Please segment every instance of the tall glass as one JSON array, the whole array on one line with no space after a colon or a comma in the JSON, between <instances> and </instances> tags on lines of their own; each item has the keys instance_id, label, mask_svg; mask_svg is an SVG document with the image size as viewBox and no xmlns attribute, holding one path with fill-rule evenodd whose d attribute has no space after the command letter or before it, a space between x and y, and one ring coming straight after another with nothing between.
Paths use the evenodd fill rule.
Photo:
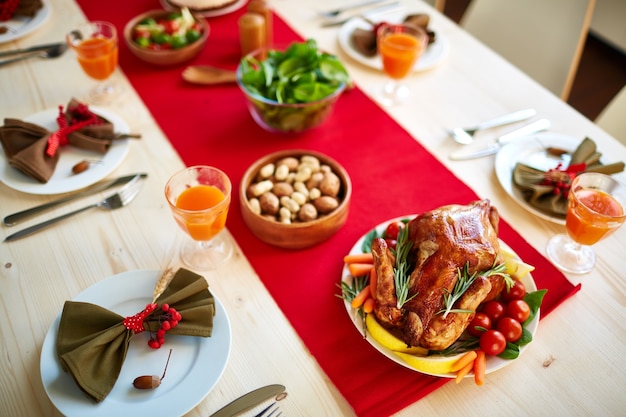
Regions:
<instances>
[{"instance_id":1,"label":"tall glass","mask_svg":"<svg viewBox=\"0 0 626 417\"><path fill-rule=\"evenodd\" d=\"M615 232L626 220L626 186L607 175L599 173L583 173L575 178L570 187L566 217L566 234L557 235L550 240L547 247L547 253L549 257L556 266L568 272L580 274L590 272L595 264L595 255L591 245Z\"/></svg>"},{"instance_id":2,"label":"tall glass","mask_svg":"<svg viewBox=\"0 0 626 417\"><path fill-rule=\"evenodd\" d=\"M400 104L409 98L411 90L402 82L412 70L419 57L428 45L428 36L422 28L409 24L383 24L377 31L377 44L379 53L381 57L385 74L391 78L376 95L377 99L384 105L389 106Z\"/></svg>"},{"instance_id":3,"label":"tall glass","mask_svg":"<svg viewBox=\"0 0 626 417\"><path fill-rule=\"evenodd\" d=\"M165 187L165 196L177 224L191 239L183 245L180 252L182 261L191 268L197 270L205 270L214 269L230 258L232 251L232 246L220 232L224 230L231 198L231 183L227 175L219 169L209 166L193 166L182 170L172 176L168 181Z\"/></svg>"},{"instance_id":4,"label":"tall glass","mask_svg":"<svg viewBox=\"0 0 626 417\"><path fill-rule=\"evenodd\" d=\"M101 104L110 102L118 93L118 88L108 80L118 65L118 36L115 26L111 23L100 21L83 23L66 34L66 41L70 48L75 51L79 64L87 75L98 82L95 87L91 89L87 96L87 101L94 104Z\"/></svg>"}]
</instances>

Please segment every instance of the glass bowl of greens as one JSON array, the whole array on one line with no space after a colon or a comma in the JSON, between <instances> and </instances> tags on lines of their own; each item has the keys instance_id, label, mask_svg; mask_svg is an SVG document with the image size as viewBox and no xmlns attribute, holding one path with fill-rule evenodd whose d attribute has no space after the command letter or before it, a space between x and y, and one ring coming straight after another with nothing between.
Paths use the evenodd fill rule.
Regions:
<instances>
[{"instance_id":1,"label":"glass bowl of greens","mask_svg":"<svg viewBox=\"0 0 626 417\"><path fill-rule=\"evenodd\" d=\"M337 100L346 88L352 84L346 69L336 56L320 51L315 41L310 39L304 42L294 42L283 50L268 48L257 50L242 58L237 69L237 83L247 99L248 108L253 118L260 126L269 131L276 132L296 133L319 126L329 117Z\"/></svg>"}]
</instances>

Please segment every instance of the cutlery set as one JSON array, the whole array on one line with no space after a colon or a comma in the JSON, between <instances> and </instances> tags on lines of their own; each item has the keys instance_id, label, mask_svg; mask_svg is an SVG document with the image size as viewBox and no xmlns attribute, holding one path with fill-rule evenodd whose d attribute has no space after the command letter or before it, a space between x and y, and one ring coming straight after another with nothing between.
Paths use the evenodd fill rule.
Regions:
<instances>
[{"instance_id":1,"label":"cutlery set","mask_svg":"<svg viewBox=\"0 0 626 417\"><path fill-rule=\"evenodd\" d=\"M340 26L347 22L354 17L372 17L373 14L384 13L398 9L400 5L397 1L388 3L384 3L384 0L371 0L357 3L333 10L319 12L319 14L324 20L320 27L331 27ZM344 13L351 10L357 10L357 13L348 15Z\"/></svg>"},{"instance_id":2,"label":"cutlery set","mask_svg":"<svg viewBox=\"0 0 626 417\"><path fill-rule=\"evenodd\" d=\"M552 125L548 119L541 119L525 125L496 138L494 142L481 149L467 152L454 152L449 155L449 159L457 161L475 159L494 154L513 139L539 132L546 130ZM454 128L449 131L450 136L458 143L464 145L468 145L474 142L474 134L481 130L489 129L527 120L535 116L537 112L533 109L527 109L518 111L486 121L470 128Z\"/></svg>"},{"instance_id":3,"label":"cutlery set","mask_svg":"<svg viewBox=\"0 0 626 417\"><path fill-rule=\"evenodd\" d=\"M114 210L130 204L139 193L143 184L143 180L148 176L144 173L140 173L122 177L115 180L96 185L84 191L29 209L4 217L4 224L8 226L12 226L36 214L46 211L63 203L109 189L116 186L124 185L120 190L99 202L48 220L26 228L8 236L3 241L10 242L29 235L48 227L72 216L88 210L92 208L100 208L108 210Z\"/></svg>"},{"instance_id":4,"label":"cutlery set","mask_svg":"<svg viewBox=\"0 0 626 417\"><path fill-rule=\"evenodd\" d=\"M276 400L253 417L277 417L283 415L278 410L276 402L283 399L288 395L285 391L285 386L277 384L273 384L259 388L247 393L236 399L209 416L210 417L230 417L235 416L258 405L271 398Z\"/></svg>"},{"instance_id":5,"label":"cutlery set","mask_svg":"<svg viewBox=\"0 0 626 417\"><path fill-rule=\"evenodd\" d=\"M48 59L56 58L64 54L68 47L65 42L39 45L23 49L0 52L0 58L13 57L0 62L0 66L6 65L26 59L34 57L38 57Z\"/></svg>"}]
</instances>

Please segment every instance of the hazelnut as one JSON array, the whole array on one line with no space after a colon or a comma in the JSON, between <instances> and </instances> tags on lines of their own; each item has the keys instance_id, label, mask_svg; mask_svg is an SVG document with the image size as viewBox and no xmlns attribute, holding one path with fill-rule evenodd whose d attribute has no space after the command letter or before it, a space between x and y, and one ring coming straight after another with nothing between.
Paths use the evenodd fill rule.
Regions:
<instances>
[{"instance_id":1,"label":"hazelnut","mask_svg":"<svg viewBox=\"0 0 626 417\"><path fill-rule=\"evenodd\" d=\"M336 209L340 205L337 199L333 197L329 196L322 196L314 200L314 204L319 213L323 214L327 214L331 212Z\"/></svg>"},{"instance_id":2,"label":"hazelnut","mask_svg":"<svg viewBox=\"0 0 626 417\"><path fill-rule=\"evenodd\" d=\"M332 172L328 172L324 174L323 178L320 183L319 187L322 194L334 197L338 195L340 188L341 184L340 180L338 176Z\"/></svg>"}]
</instances>

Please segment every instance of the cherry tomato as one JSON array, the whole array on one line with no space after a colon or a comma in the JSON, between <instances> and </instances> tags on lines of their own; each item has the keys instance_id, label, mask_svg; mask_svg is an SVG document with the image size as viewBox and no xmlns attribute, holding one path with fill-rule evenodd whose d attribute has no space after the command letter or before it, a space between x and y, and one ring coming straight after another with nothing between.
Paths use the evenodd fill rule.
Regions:
<instances>
[{"instance_id":1,"label":"cherry tomato","mask_svg":"<svg viewBox=\"0 0 626 417\"><path fill-rule=\"evenodd\" d=\"M386 228L384 233L384 237L387 239L397 240L398 238L399 232L404 226L405 225L401 222L397 221L396 222L392 222L388 224Z\"/></svg>"},{"instance_id":2,"label":"cherry tomato","mask_svg":"<svg viewBox=\"0 0 626 417\"><path fill-rule=\"evenodd\" d=\"M504 317L497 323L497 330L502 333L507 341L511 342L515 342L521 338L522 332L522 325L518 321L513 318L509 317Z\"/></svg>"},{"instance_id":3,"label":"cherry tomato","mask_svg":"<svg viewBox=\"0 0 626 417\"><path fill-rule=\"evenodd\" d=\"M496 300L491 300L493 301L489 301L482 306L481 311L488 316L491 320L492 326L496 324L501 318L505 316L505 306L500 302Z\"/></svg>"},{"instance_id":4,"label":"cherry tomato","mask_svg":"<svg viewBox=\"0 0 626 417\"><path fill-rule=\"evenodd\" d=\"M512 300L507 304L506 309L506 316L510 317L516 320L521 323L527 320L530 315L530 308L527 303L523 300Z\"/></svg>"},{"instance_id":5,"label":"cherry tomato","mask_svg":"<svg viewBox=\"0 0 626 417\"><path fill-rule=\"evenodd\" d=\"M526 290L524 285L520 280L515 280L513 285L507 292L506 288L502 290L501 296L502 300L508 303L513 300L519 299L523 299L526 294Z\"/></svg>"},{"instance_id":6,"label":"cherry tomato","mask_svg":"<svg viewBox=\"0 0 626 417\"><path fill-rule=\"evenodd\" d=\"M471 321L468 327L468 332L472 335L476 337L480 337L484 332L484 330L477 329L476 326L481 327L488 330L491 329L491 320L487 314L481 312L477 312L474 317Z\"/></svg>"},{"instance_id":7,"label":"cherry tomato","mask_svg":"<svg viewBox=\"0 0 626 417\"><path fill-rule=\"evenodd\" d=\"M488 355L496 356L500 354L505 350L506 346L506 340L504 335L500 332L494 329L490 329L481 335L479 341L480 348Z\"/></svg>"},{"instance_id":8,"label":"cherry tomato","mask_svg":"<svg viewBox=\"0 0 626 417\"><path fill-rule=\"evenodd\" d=\"M397 240L393 239L386 238L385 240L389 248L396 249L397 244Z\"/></svg>"}]
</instances>

